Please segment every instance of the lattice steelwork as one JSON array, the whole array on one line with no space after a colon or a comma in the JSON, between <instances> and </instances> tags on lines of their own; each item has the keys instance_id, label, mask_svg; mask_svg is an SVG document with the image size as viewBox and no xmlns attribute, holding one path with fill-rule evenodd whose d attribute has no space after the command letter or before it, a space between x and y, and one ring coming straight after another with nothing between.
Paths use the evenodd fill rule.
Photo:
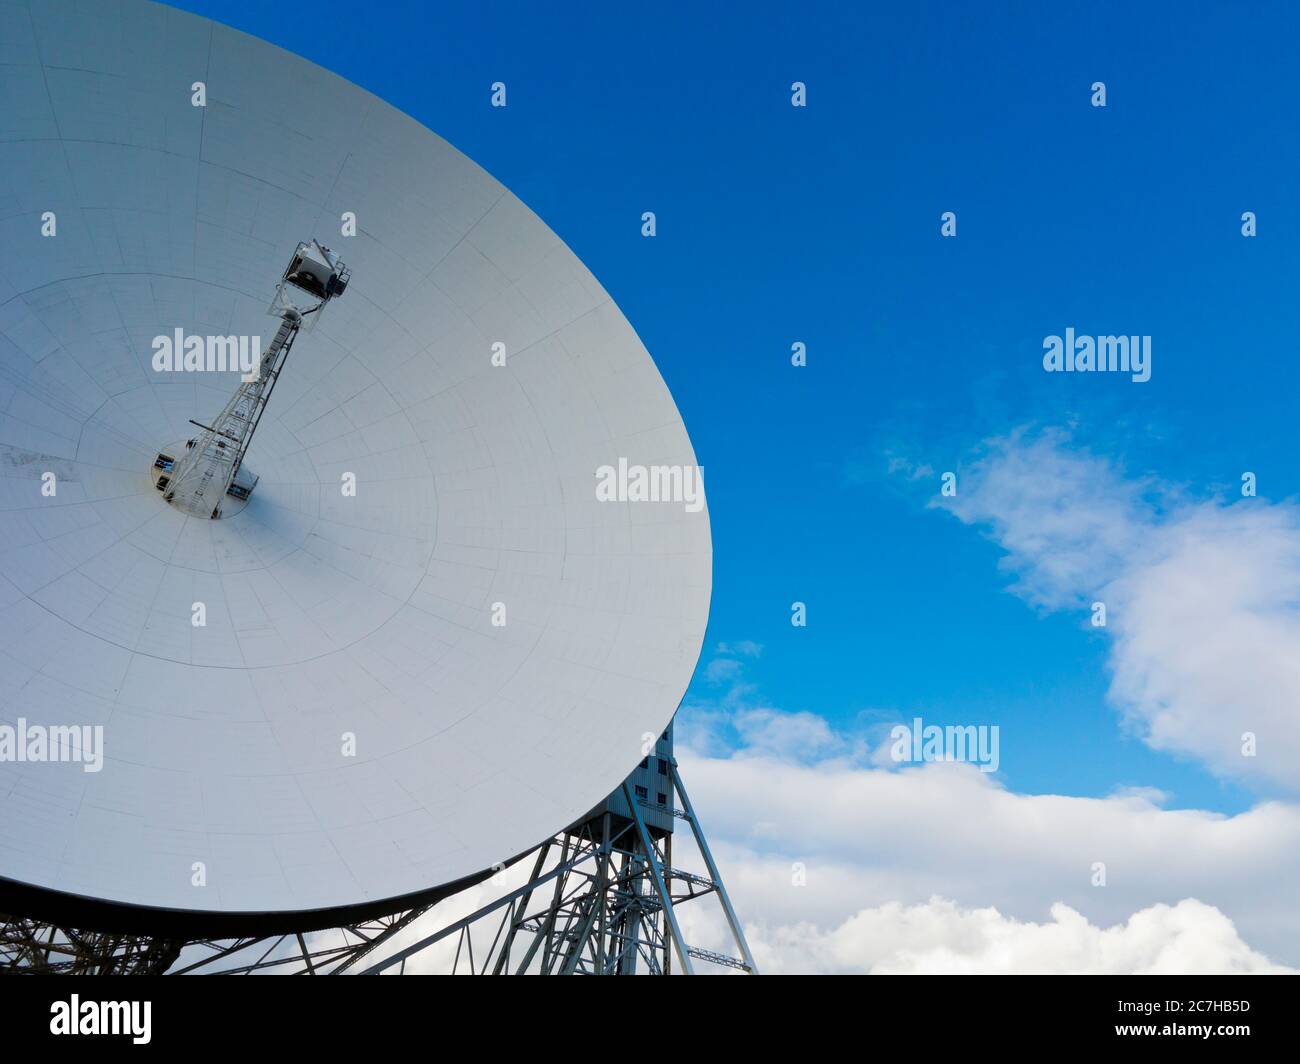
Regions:
<instances>
[{"instance_id":1,"label":"lattice steelwork","mask_svg":"<svg viewBox=\"0 0 1300 1064\"><path fill-rule=\"evenodd\" d=\"M330 975L347 973L379 946L409 926L430 908L424 906L325 931L225 940L198 940L185 943L184 950L167 974L287 974Z\"/></svg>"},{"instance_id":2,"label":"lattice steelwork","mask_svg":"<svg viewBox=\"0 0 1300 1064\"><path fill-rule=\"evenodd\" d=\"M184 943L175 940L89 931L47 923L37 920L0 914L0 972L35 974L105 975L128 974L162 974L175 963Z\"/></svg>"},{"instance_id":3,"label":"lattice steelwork","mask_svg":"<svg viewBox=\"0 0 1300 1064\"><path fill-rule=\"evenodd\" d=\"M672 974L674 963L683 974L695 974L697 960L755 975L758 969L673 760L667 774L681 803L681 810L636 798L631 779L621 787L622 807L631 811L631 817L618 816L607 802L602 812L541 845L532 858L532 870L527 883L455 922L369 966L365 974L405 971L408 960L450 939L457 943L449 971L454 974L593 974L597 975ZM687 945L676 914L678 905L714 894L726 917L739 957ZM643 809L669 814L687 822L708 870L707 877L672 867L672 830L650 830Z\"/></svg>"}]
</instances>

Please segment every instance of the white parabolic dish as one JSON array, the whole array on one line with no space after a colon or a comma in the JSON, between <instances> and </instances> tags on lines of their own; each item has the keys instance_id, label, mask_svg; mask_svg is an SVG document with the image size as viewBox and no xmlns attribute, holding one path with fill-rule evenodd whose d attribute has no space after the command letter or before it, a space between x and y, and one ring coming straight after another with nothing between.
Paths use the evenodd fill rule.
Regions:
<instances>
[{"instance_id":1,"label":"white parabolic dish","mask_svg":"<svg viewBox=\"0 0 1300 1064\"><path fill-rule=\"evenodd\" d=\"M587 269L535 215L490 175L416 122L346 81L273 46L209 21L138 0L92 5L21 0L7 5L0 49L0 233L0 726L103 725L103 770L76 763L0 762L0 878L92 899L201 913L290 912L364 904L455 882L517 855L581 815L619 784L674 713L698 658L709 606L712 555L707 513L676 503L596 501L596 468L617 463L693 466L696 458L669 391L631 327ZM246 509L217 521L186 517L162 502L148 475L156 451L196 433L187 420L213 418L237 383L232 373L156 373L151 363L156 335L272 334L268 298L297 241L315 237L333 245L352 269L351 287L295 346L248 456L261 482ZM356 212L357 236L338 236L347 211ZM191 104L196 81L206 83L206 108ZM356 496L342 494L344 473L356 474ZM506 367L490 362L496 342L505 344ZM505 627L493 626L494 603L505 604Z\"/></svg>"}]
</instances>

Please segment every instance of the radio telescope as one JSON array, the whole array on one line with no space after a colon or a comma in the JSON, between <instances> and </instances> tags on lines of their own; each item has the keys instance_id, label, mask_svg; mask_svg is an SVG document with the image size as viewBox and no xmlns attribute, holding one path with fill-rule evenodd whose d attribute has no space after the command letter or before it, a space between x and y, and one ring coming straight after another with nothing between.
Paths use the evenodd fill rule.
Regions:
<instances>
[{"instance_id":1,"label":"radio telescope","mask_svg":"<svg viewBox=\"0 0 1300 1064\"><path fill-rule=\"evenodd\" d=\"M672 501L597 500L596 470L609 465L695 469L696 457L670 393L629 323L572 251L508 189L427 129L354 85L273 46L207 20L139 0L101 5L19 0L7 17L0 169L6 254L0 271L0 725L19 738L84 728L82 757L0 758L0 912L181 940L334 926L432 902L520 857L600 805L664 735L697 661L710 604L711 548L707 510ZM243 340L261 360L251 373L210 364L213 344L228 354ZM304 259L325 264L321 292L285 282ZM306 335L308 305L340 296ZM99 768L86 756L102 728Z\"/></svg>"}]
</instances>

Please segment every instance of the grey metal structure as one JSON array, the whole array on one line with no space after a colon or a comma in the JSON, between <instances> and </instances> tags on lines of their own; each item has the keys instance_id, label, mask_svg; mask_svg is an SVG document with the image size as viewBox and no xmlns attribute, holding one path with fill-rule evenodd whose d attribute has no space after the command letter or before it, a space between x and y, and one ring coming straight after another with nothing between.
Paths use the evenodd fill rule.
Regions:
<instances>
[{"instance_id":1,"label":"grey metal structure","mask_svg":"<svg viewBox=\"0 0 1300 1064\"><path fill-rule=\"evenodd\" d=\"M401 973L409 960L449 940L456 943L448 974L672 975L673 970L695 975L697 961L758 975L753 956L672 755L671 727L636 772L604 803L526 858L532 868L527 881L469 914L369 965L364 974ZM727 920L737 956L687 944L676 912L683 903L713 896ZM704 876L673 866L673 820L686 824L708 872ZM648 778L669 789L650 800L639 780Z\"/></svg>"},{"instance_id":2,"label":"grey metal structure","mask_svg":"<svg viewBox=\"0 0 1300 1064\"><path fill-rule=\"evenodd\" d=\"M306 975L338 975L354 973L367 957L417 921L430 910L430 906L420 906L326 930L295 932L269 936L247 936L236 939L200 939L182 943L168 965L156 974L183 975L251 975L255 974Z\"/></svg>"},{"instance_id":3,"label":"grey metal structure","mask_svg":"<svg viewBox=\"0 0 1300 1064\"><path fill-rule=\"evenodd\" d=\"M183 942L161 937L90 931L33 918L0 914L0 974L139 975L161 975L176 963L184 946Z\"/></svg>"}]
</instances>

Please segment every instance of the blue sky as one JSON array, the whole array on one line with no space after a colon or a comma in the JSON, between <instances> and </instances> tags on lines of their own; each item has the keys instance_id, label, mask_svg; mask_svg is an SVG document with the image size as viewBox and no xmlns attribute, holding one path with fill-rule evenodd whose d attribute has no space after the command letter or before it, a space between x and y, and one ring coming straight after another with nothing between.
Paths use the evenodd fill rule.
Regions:
<instances>
[{"instance_id":1,"label":"blue sky","mask_svg":"<svg viewBox=\"0 0 1300 1064\"><path fill-rule=\"evenodd\" d=\"M942 5L756 5L744 19L722 5L614 11L610 6L319 2L309 10L255 0L176 3L316 60L411 114L485 167L535 210L592 269L636 328L672 389L706 471L716 559L710 642L752 640L764 648L745 673L769 706L815 713L848 730L874 718L1001 725L1003 778L1015 791L1097 796L1134 784L1169 791L1172 805L1238 812L1257 795L1126 733L1108 699L1107 638L1087 628L1085 612L1039 608L1010 593L1000 544L931 506L939 480L888 473L890 455L939 471L967 467L981 440L1024 426L1073 426L1068 445L1198 498L1231 497L1243 469L1258 473L1260 496L1277 501L1300 493L1294 408L1297 267L1295 15L1281 5L1253 5L1248 16L1225 5L1000 5L992 14ZM1073 326L1080 332L1152 335L1153 380L1049 375L1041 370L1042 338ZM509 107L489 108L489 84L507 82ZM808 603L809 627L790 627L791 601ZM958 237L940 238L940 212L957 212ZM793 80L808 83L808 107L789 106ZM790 367L791 342L808 344L809 366ZM1259 237L1239 235L1244 210L1258 213ZM1090 84L1106 82L1108 107L1089 106ZM640 237L643 210L657 212L658 236ZM714 700L718 689L699 678L691 697Z\"/></svg>"}]
</instances>

